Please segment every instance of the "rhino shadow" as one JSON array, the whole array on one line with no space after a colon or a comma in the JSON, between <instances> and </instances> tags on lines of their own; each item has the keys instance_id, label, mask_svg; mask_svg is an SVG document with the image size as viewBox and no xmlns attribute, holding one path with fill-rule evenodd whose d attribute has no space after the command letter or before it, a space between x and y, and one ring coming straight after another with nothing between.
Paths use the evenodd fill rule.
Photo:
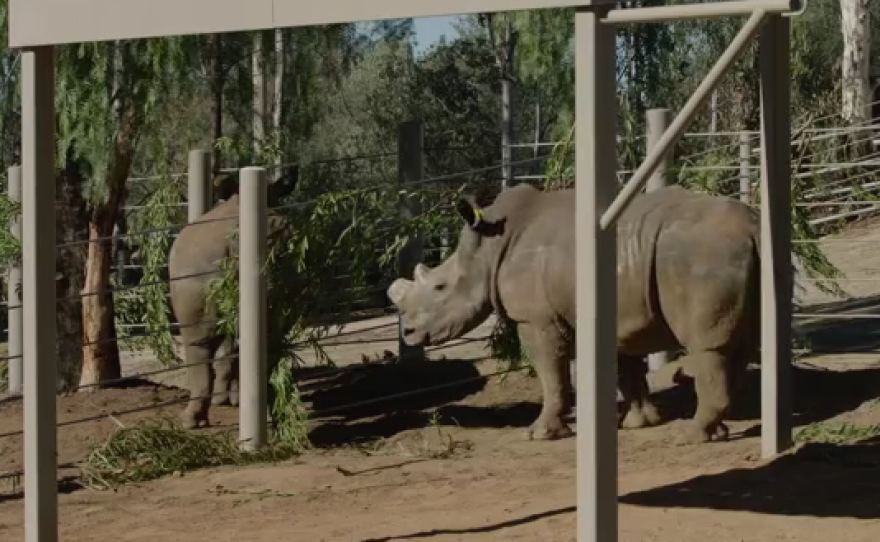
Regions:
<instances>
[{"instance_id":1,"label":"rhino shadow","mask_svg":"<svg viewBox=\"0 0 880 542\"><path fill-rule=\"evenodd\" d=\"M796 329L798 334L807 340L811 351L816 354L871 352L880 349L880 319L822 319L822 314L880 314L880 296L870 296L868 297L824 303L801 308L797 312L809 314L812 321L803 322L803 318L797 319ZM880 361L880 350L876 353Z\"/></svg>"},{"instance_id":2,"label":"rhino shadow","mask_svg":"<svg viewBox=\"0 0 880 542\"><path fill-rule=\"evenodd\" d=\"M405 430L425 427L429 421L427 410L458 401L483 390L488 380L478 372L473 360L445 360L403 363L366 364L343 369L321 380L318 372L302 377L312 381L300 386L303 401L310 405L311 419L323 422L312 430L309 437L316 445L331 445L366 439L385 438Z\"/></svg>"},{"instance_id":3,"label":"rhino shadow","mask_svg":"<svg viewBox=\"0 0 880 542\"><path fill-rule=\"evenodd\" d=\"M877 488L880 484L880 438L855 444L841 445L822 443L806 444L795 452L778 458L767 465L754 468L733 469L717 474L700 476L678 483L626 494L618 498L619 503L650 507L677 508L693 508L732 511L742 511L778 515L873 519L880 518L880 502L877 498Z\"/></svg>"},{"instance_id":4,"label":"rhino shadow","mask_svg":"<svg viewBox=\"0 0 880 542\"><path fill-rule=\"evenodd\" d=\"M880 368L845 371L833 371L797 365L792 365L793 421L796 426L820 422L857 408L861 405L880 396ZM691 419L694 415L696 404L692 382L687 382L679 386L659 391L651 395L667 420ZM730 419L741 421L759 421L761 414L761 376L759 368L749 369L743 391L735 399ZM747 431L744 436L760 435L760 423Z\"/></svg>"}]
</instances>

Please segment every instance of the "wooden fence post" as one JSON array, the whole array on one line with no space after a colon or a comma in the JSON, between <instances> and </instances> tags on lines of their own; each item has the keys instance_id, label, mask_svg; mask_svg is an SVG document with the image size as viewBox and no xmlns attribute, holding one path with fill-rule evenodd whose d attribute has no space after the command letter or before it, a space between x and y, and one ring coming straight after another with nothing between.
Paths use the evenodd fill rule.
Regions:
<instances>
[{"instance_id":1,"label":"wooden fence post","mask_svg":"<svg viewBox=\"0 0 880 542\"><path fill-rule=\"evenodd\" d=\"M402 218L412 218L418 216L421 212L419 202L408 193L407 185L421 181L424 175L423 162L423 150L424 128L423 122L418 120L404 122L400 124L398 134L398 179L400 187L399 207ZM400 250L398 262L399 268L399 276L412 279L415 266L422 261L423 254L423 240L421 235L417 235ZM421 347L413 347L406 345L403 339L403 328L402 321L398 318L399 336L399 361L425 361L425 349Z\"/></svg>"},{"instance_id":2,"label":"wooden fence post","mask_svg":"<svg viewBox=\"0 0 880 542\"><path fill-rule=\"evenodd\" d=\"M648 153L653 149L669 125L671 114L669 109L658 108L647 110L646 115L646 124L647 128L646 139L646 149ZM646 191L652 191L665 187L667 183L667 171L671 158L670 154L661 163L646 185ZM658 370L668 363L671 356L671 352L655 352L648 355L648 366L651 371Z\"/></svg>"}]
</instances>

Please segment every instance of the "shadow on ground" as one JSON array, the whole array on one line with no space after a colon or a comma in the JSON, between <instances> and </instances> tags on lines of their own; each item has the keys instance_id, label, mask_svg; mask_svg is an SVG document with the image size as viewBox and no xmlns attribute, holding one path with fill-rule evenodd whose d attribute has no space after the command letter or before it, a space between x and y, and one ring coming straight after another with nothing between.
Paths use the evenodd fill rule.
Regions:
<instances>
[{"instance_id":1,"label":"shadow on ground","mask_svg":"<svg viewBox=\"0 0 880 542\"><path fill-rule=\"evenodd\" d=\"M794 423L798 426L823 421L853 410L866 402L880 397L880 368L844 371L832 371L796 365L792 369ZM695 412L696 400L692 384L688 383L661 391L653 395L665 419L690 419ZM759 367L749 370L744 390L736 399L731 418L743 421L760 419L761 375Z\"/></svg>"},{"instance_id":2,"label":"shadow on ground","mask_svg":"<svg viewBox=\"0 0 880 542\"><path fill-rule=\"evenodd\" d=\"M876 498L880 487L880 440L849 445L809 444L764 466L751 469L734 469L717 474L701 476L675 484L627 494L620 497L619 503L650 507L677 508L693 508L750 512L779 515L873 519L880 518L880 501Z\"/></svg>"},{"instance_id":3,"label":"shadow on ground","mask_svg":"<svg viewBox=\"0 0 880 542\"><path fill-rule=\"evenodd\" d=\"M488 379L481 375L472 361L446 359L441 361L429 361L414 363L367 364L345 369L323 379L306 375L301 387L304 402L308 404L312 413L311 418L322 423L312 430L310 437L316 445L331 445L360 440L388 437L405 430L426 427L430 422L430 415L425 412L459 401L483 390Z\"/></svg>"},{"instance_id":4,"label":"shadow on ground","mask_svg":"<svg viewBox=\"0 0 880 542\"><path fill-rule=\"evenodd\" d=\"M801 308L797 312L809 314L810 318L801 318L795 319L796 328L801 336L807 339L810 348L815 354L869 352L880 350L880 318L872 319L861 318L851 319L828 318L823 320L821 315L860 314L880 314L880 296L868 296L868 297L824 303Z\"/></svg>"}]
</instances>

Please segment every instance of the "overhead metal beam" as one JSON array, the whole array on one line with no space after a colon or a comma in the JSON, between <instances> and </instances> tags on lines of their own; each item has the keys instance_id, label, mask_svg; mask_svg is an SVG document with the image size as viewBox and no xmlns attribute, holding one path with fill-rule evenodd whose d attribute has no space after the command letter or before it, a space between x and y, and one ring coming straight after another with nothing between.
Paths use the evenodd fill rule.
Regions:
<instances>
[{"instance_id":1,"label":"overhead metal beam","mask_svg":"<svg viewBox=\"0 0 880 542\"><path fill-rule=\"evenodd\" d=\"M761 10L769 14L782 13L794 13L800 11L802 7L802 0L739 0L732 1L670 5L627 9L616 9L610 12L603 22L611 24L640 23L653 23L750 15L755 12Z\"/></svg>"},{"instance_id":2,"label":"overhead metal beam","mask_svg":"<svg viewBox=\"0 0 880 542\"><path fill-rule=\"evenodd\" d=\"M588 0L448 0L441 2L422 0L324 0L305 6L302 0L9 0L9 47L19 47L183 35L219 33L414 17L425 17L567 7L593 4ZM731 0L723 2L676 5L651 8L618 9L610 11L604 20L609 23L663 21L748 14L757 9L772 13L800 10L802 2L797 0Z\"/></svg>"}]
</instances>

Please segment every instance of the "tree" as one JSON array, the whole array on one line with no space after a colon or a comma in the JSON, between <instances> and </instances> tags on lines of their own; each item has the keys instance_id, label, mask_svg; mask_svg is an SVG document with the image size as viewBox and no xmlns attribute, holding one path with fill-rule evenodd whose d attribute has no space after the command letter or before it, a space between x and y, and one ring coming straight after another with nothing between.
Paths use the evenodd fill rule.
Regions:
<instances>
[{"instance_id":1,"label":"tree","mask_svg":"<svg viewBox=\"0 0 880 542\"><path fill-rule=\"evenodd\" d=\"M179 70L180 42L174 38L112 43L66 45L59 48L57 65L59 162L72 178L81 180L88 220L88 250L82 295L83 332L81 385L94 390L101 381L120 377L119 352L115 327L113 295L110 285L114 226L126 193L127 183L139 139L150 134L150 129L162 122L157 116L159 105L183 70Z\"/></svg>"},{"instance_id":2,"label":"tree","mask_svg":"<svg viewBox=\"0 0 880 542\"><path fill-rule=\"evenodd\" d=\"M868 0L841 0L841 26L843 42L843 53L841 66L842 88L842 117L853 126L866 124L871 116L869 104L873 101L871 97L870 70L870 22Z\"/></svg>"}]
</instances>

